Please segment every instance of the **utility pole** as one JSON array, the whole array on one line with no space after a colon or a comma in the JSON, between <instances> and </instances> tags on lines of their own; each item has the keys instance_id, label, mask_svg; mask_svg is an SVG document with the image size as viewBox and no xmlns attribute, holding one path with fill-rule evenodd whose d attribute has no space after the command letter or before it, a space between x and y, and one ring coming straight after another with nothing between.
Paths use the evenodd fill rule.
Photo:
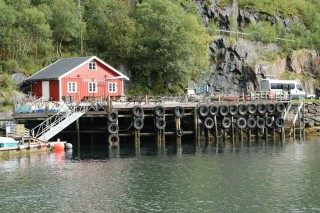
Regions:
<instances>
[{"instance_id":1,"label":"utility pole","mask_svg":"<svg viewBox=\"0 0 320 213\"><path fill-rule=\"evenodd\" d=\"M80 18L79 16L80 22L80 55L83 56L83 41L82 26L82 20L81 5L81 0L78 0L79 12Z\"/></svg>"}]
</instances>

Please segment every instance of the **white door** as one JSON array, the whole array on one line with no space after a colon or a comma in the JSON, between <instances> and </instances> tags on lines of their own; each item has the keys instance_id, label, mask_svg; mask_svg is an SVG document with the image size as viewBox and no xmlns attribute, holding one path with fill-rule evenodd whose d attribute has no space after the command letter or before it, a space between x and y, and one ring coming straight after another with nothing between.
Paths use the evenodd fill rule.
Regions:
<instances>
[{"instance_id":1,"label":"white door","mask_svg":"<svg viewBox=\"0 0 320 213\"><path fill-rule=\"evenodd\" d=\"M44 101L49 101L50 96L49 85L49 81L42 81L42 94Z\"/></svg>"}]
</instances>

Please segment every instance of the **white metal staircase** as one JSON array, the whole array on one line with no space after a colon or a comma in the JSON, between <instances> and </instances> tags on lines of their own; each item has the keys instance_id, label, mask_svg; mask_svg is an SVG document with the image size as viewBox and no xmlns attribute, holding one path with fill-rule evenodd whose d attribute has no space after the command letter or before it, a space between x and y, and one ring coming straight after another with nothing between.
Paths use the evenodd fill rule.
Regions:
<instances>
[{"instance_id":1,"label":"white metal staircase","mask_svg":"<svg viewBox=\"0 0 320 213\"><path fill-rule=\"evenodd\" d=\"M35 128L31 129L31 133L32 137L37 138L43 141L47 141L53 137L61 131L79 118L86 113L86 107L80 107L80 105L75 105L72 110L71 108L68 112L59 112L47 119L37 126Z\"/></svg>"}]
</instances>

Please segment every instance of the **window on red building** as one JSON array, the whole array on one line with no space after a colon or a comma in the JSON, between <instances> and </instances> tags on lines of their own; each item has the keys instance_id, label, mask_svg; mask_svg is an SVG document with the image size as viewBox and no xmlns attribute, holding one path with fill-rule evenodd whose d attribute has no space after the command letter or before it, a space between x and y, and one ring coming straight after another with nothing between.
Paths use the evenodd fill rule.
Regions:
<instances>
[{"instance_id":1,"label":"window on red building","mask_svg":"<svg viewBox=\"0 0 320 213\"><path fill-rule=\"evenodd\" d=\"M97 82L88 82L88 86L89 92L93 93L97 93Z\"/></svg>"},{"instance_id":2,"label":"window on red building","mask_svg":"<svg viewBox=\"0 0 320 213\"><path fill-rule=\"evenodd\" d=\"M88 69L89 71L96 70L96 62L94 61L92 61L90 62L89 63Z\"/></svg>"},{"instance_id":3,"label":"window on red building","mask_svg":"<svg viewBox=\"0 0 320 213\"><path fill-rule=\"evenodd\" d=\"M113 82L109 82L108 85L108 92L111 93L116 93L117 91L117 83Z\"/></svg>"},{"instance_id":4,"label":"window on red building","mask_svg":"<svg viewBox=\"0 0 320 213\"><path fill-rule=\"evenodd\" d=\"M68 82L68 93L76 93L77 91L77 83L75 82Z\"/></svg>"}]
</instances>

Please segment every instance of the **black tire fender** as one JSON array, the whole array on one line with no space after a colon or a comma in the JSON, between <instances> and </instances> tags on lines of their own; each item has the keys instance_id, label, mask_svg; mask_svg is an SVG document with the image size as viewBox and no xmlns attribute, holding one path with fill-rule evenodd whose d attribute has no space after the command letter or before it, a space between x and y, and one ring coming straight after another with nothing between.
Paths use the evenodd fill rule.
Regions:
<instances>
[{"instance_id":1,"label":"black tire fender","mask_svg":"<svg viewBox=\"0 0 320 213\"><path fill-rule=\"evenodd\" d=\"M114 134L118 133L119 129L119 127L117 123L109 123L108 126L108 133L110 134Z\"/></svg>"},{"instance_id":2,"label":"black tire fender","mask_svg":"<svg viewBox=\"0 0 320 213\"><path fill-rule=\"evenodd\" d=\"M273 118L271 117L266 117L265 119L265 123L267 127L272 127L273 125Z\"/></svg>"},{"instance_id":3,"label":"black tire fender","mask_svg":"<svg viewBox=\"0 0 320 213\"><path fill-rule=\"evenodd\" d=\"M154 112L157 117L163 117L165 114L165 108L162 106L161 105L157 105L154 109Z\"/></svg>"},{"instance_id":4,"label":"black tire fender","mask_svg":"<svg viewBox=\"0 0 320 213\"><path fill-rule=\"evenodd\" d=\"M229 108L229 113L232 115L236 115L238 112L238 106L236 105L230 105Z\"/></svg>"},{"instance_id":5,"label":"black tire fender","mask_svg":"<svg viewBox=\"0 0 320 213\"><path fill-rule=\"evenodd\" d=\"M142 118L144 117L144 113L143 108L139 105L137 105L132 108L132 112L133 116L138 118Z\"/></svg>"},{"instance_id":6,"label":"black tire fender","mask_svg":"<svg viewBox=\"0 0 320 213\"><path fill-rule=\"evenodd\" d=\"M257 105L257 110L259 114L265 114L267 112L267 108L265 104L261 103Z\"/></svg>"},{"instance_id":7,"label":"black tire fender","mask_svg":"<svg viewBox=\"0 0 320 213\"><path fill-rule=\"evenodd\" d=\"M118 143L119 141L119 136L115 134L112 134L108 136L108 142L111 143Z\"/></svg>"},{"instance_id":8,"label":"black tire fender","mask_svg":"<svg viewBox=\"0 0 320 213\"><path fill-rule=\"evenodd\" d=\"M251 119L250 117L247 121L247 127L251 129L255 128L256 126L256 120L255 119L251 117Z\"/></svg>"},{"instance_id":9,"label":"black tire fender","mask_svg":"<svg viewBox=\"0 0 320 213\"><path fill-rule=\"evenodd\" d=\"M248 109L246 105L245 104L241 104L239 105L238 106L238 111L240 115L246 115L248 111Z\"/></svg>"},{"instance_id":10,"label":"black tire fender","mask_svg":"<svg viewBox=\"0 0 320 213\"><path fill-rule=\"evenodd\" d=\"M222 123L221 123L223 128L227 129L231 127L231 119L229 117L225 117L222 119Z\"/></svg>"},{"instance_id":11,"label":"black tire fender","mask_svg":"<svg viewBox=\"0 0 320 213\"><path fill-rule=\"evenodd\" d=\"M198 109L198 114L199 112L200 116L204 117L208 116L209 112L209 110L208 106L204 105L200 105Z\"/></svg>"},{"instance_id":12,"label":"black tire fender","mask_svg":"<svg viewBox=\"0 0 320 213\"><path fill-rule=\"evenodd\" d=\"M276 105L276 110L278 113L282 113L285 109L285 107L284 103L280 102L279 101Z\"/></svg>"},{"instance_id":13,"label":"black tire fender","mask_svg":"<svg viewBox=\"0 0 320 213\"><path fill-rule=\"evenodd\" d=\"M283 118L281 117L277 117L275 121L275 126L278 128L282 128L283 127L285 122Z\"/></svg>"},{"instance_id":14,"label":"black tire fender","mask_svg":"<svg viewBox=\"0 0 320 213\"><path fill-rule=\"evenodd\" d=\"M177 129L176 132L177 136L181 137L181 135L182 137L184 133L182 129Z\"/></svg>"},{"instance_id":15,"label":"black tire fender","mask_svg":"<svg viewBox=\"0 0 320 213\"><path fill-rule=\"evenodd\" d=\"M219 107L219 111L222 116L225 116L229 114L229 109L226 105L222 105Z\"/></svg>"},{"instance_id":16,"label":"black tire fender","mask_svg":"<svg viewBox=\"0 0 320 213\"><path fill-rule=\"evenodd\" d=\"M174 109L174 115L178 118L180 118L184 116L184 108L181 106L176 106Z\"/></svg>"},{"instance_id":17,"label":"black tire fender","mask_svg":"<svg viewBox=\"0 0 320 213\"><path fill-rule=\"evenodd\" d=\"M155 124L157 129L159 130L163 130L165 127L166 126L166 122L164 118L157 118L156 120L156 124Z\"/></svg>"},{"instance_id":18,"label":"black tire fender","mask_svg":"<svg viewBox=\"0 0 320 213\"><path fill-rule=\"evenodd\" d=\"M246 126L246 119L242 117L240 117L239 119L238 117L236 124L239 129L244 129Z\"/></svg>"},{"instance_id":19,"label":"black tire fender","mask_svg":"<svg viewBox=\"0 0 320 213\"><path fill-rule=\"evenodd\" d=\"M141 130L144 126L144 120L141 118L136 118L135 120L134 118L133 125L134 129L137 130Z\"/></svg>"},{"instance_id":20,"label":"black tire fender","mask_svg":"<svg viewBox=\"0 0 320 213\"><path fill-rule=\"evenodd\" d=\"M214 126L214 121L211 117L207 117L204 121L204 125L206 129L212 129Z\"/></svg>"},{"instance_id":21,"label":"black tire fender","mask_svg":"<svg viewBox=\"0 0 320 213\"><path fill-rule=\"evenodd\" d=\"M116 111L110 111L109 113L108 111L107 118L109 122L116 122L118 119L118 112Z\"/></svg>"},{"instance_id":22,"label":"black tire fender","mask_svg":"<svg viewBox=\"0 0 320 213\"><path fill-rule=\"evenodd\" d=\"M217 115L219 111L217 106L215 105L211 105L209 108L209 112L211 116L213 116Z\"/></svg>"},{"instance_id":23,"label":"black tire fender","mask_svg":"<svg viewBox=\"0 0 320 213\"><path fill-rule=\"evenodd\" d=\"M261 117L257 118L256 124L257 122L257 127L261 129L265 127L265 119Z\"/></svg>"},{"instance_id":24,"label":"black tire fender","mask_svg":"<svg viewBox=\"0 0 320 213\"><path fill-rule=\"evenodd\" d=\"M248 104L247 108L249 113L251 114L255 114L257 110L257 106L254 104Z\"/></svg>"},{"instance_id":25,"label":"black tire fender","mask_svg":"<svg viewBox=\"0 0 320 213\"><path fill-rule=\"evenodd\" d=\"M275 111L275 104L273 103L268 103L267 106L267 112L270 113L274 113Z\"/></svg>"}]
</instances>

